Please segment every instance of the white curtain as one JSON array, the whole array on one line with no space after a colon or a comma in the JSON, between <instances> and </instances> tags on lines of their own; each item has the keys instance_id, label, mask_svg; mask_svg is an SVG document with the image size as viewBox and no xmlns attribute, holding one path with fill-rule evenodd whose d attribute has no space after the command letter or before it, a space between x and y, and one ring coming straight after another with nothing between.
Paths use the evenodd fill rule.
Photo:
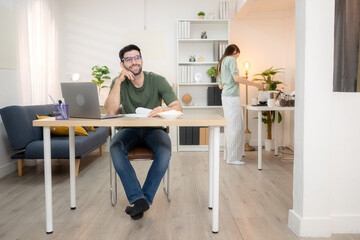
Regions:
<instances>
[{"instance_id":1,"label":"white curtain","mask_svg":"<svg viewBox=\"0 0 360 240\"><path fill-rule=\"evenodd\" d=\"M21 99L21 103L25 105L32 105L50 103L49 94L51 94L55 99L59 99L60 93L58 77L57 44L57 32L55 14L55 4L54 0L14 0L16 19L17 35L18 67L20 83Z\"/></svg>"}]
</instances>

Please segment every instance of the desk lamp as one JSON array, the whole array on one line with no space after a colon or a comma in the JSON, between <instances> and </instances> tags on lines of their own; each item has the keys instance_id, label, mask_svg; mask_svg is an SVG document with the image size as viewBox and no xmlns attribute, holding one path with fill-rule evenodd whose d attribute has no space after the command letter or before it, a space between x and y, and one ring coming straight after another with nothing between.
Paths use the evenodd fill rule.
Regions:
<instances>
[{"instance_id":1,"label":"desk lamp","mask_svg":"<svg viewBox=\"0 0 360 240\"><path fill-rule=\"evenodd\" d=\"M250 140L251 136L251 133L249 129L248 128L248 111L246 108L246 121L245 138L245 148L244 146L245 151L254 151L255 149L255 148L249 145ZM248 79L248 70L250 66L250 63L248 62L244 62L244 65L243 63L245 70L245 77L247 81ZM248 105L248 85L246 82L246 105Z\"/></svg>"}]
</instances>

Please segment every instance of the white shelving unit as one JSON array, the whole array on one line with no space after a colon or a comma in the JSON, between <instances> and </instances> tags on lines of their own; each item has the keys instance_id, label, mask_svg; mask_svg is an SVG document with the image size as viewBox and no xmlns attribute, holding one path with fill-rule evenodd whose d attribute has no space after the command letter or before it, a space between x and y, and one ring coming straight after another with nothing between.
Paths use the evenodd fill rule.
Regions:
<instances>
[{"instance_id":1,"label":"white shelving unit","mask_svg":"<svg viewBox=\"0 0 360 240\"><path fill-rule=\"evenodd\" d=\"M177 26L177 95L183 107L184 113L214 113L223 115L222 106L208 106L207 99L207 88L217 86L217 84L212 82L210 77L206 73L210 67L216 67L221 56L219 45L226 46L229 44L230 26L228 19L177 19ZM207 151L207 145L180 145L180 135L178 130L178 151ZM190 94L192 98L191 104L187 105L182 102L182 97L186 94ZM207 39L201 39L201 33L206 31ZM190 56L195 56L195 62L190 62ZM201 56L204 61L198 61Z\"/></svg>"}]
</instances>

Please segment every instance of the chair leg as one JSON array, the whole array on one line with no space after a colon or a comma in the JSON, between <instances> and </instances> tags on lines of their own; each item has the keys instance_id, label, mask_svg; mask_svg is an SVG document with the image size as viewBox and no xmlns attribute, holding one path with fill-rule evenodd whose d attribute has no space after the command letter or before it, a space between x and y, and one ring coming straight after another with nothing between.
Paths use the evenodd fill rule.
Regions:
<instances>
[{"instance_id":1,"label":"chair leg","mask_svg":"<svg viewBox=\"0 0 360 240\"><path fill-rule=\"evenodd\" d=\"M78 176L79 172L80 159L75 159L75 176Z\"/></svg>"},{"instance_id":2,"label":"chair leg","mask_svg":"<svg viewBox=\"0 0 360 240\"><path fill-rule=\"evenodd\" d=\"M24 159L18 159L18 176L23 176L23 163Z\"/></svg>"},{"instance_id":3,"label":"chair leg","mask_svg":"<svg viewBox=\"0 0 360 240\"><path fill-rule=\"evenodd\" d=\"M167 180L166 179L167 184L165 184L165 175L163 178L163 189L167 197L169 203L171 201L170 194L170 166L171 166L169 161L169 165L168 167L166 176Z\"/></svg>"},{"instance_id":4,"label":"chair leg","mask_svg":"<svg viewBox=\"0 0 360 240\"><path fill-rule=\"evenodd\" d=\"M103 145L99 147L100 155L101 156L103 156Z\"/></svg>"}]
</instances>

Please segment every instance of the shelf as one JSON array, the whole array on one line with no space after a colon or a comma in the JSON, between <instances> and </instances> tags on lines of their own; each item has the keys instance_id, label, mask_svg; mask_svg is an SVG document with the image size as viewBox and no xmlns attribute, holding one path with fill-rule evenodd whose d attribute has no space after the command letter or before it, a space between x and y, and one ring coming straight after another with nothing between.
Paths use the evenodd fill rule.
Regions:
<instances>
[{"instance_id":1,"label":"shelf","mask_svg":"<svg viewBox=\"0 0 360 240\"><path fill-rule=\"evenodd\" d=\"M216 86L219 84L217 83L178 83L179 86Z\"/></svg>"},{"instance_id":2,"label":"shelf","mask_svg":"<svg viewBox=\"0 0 360 240\"><path fill-rule=\"evenodd\" d=\"M227 39L178 39L179 42L190 42L188 43L195 42L210 42L221 41L226 42L229 40Z\"/></svg>"},{"instance_id":3,"label":"shelf","mask_svg":"<svg viewBox=\"0 0 360 240\"><path fill-rule=\"evenodd\" d=\"M221 24L225 24L230 20L228 19L178 19L178 21L187 21L194 24L202 24L202 23L206 24L210 23L213 24L217 23Z\"/></svg>"},{"instance_id":4,"label":"shelf","mask_svg":"<svg viewBox=\"0 0 360 240\"><path fill-rule=\"evenodd\" d=\"M223 107L221 106L182 106L183 109L220 109Z\"/></svg>"},{"instance_id":5,"label":"shelf","mask_svg":"<svg viewBox=\"0 0 360 240\"><path fill-rule=\"evenodd\" d=\"M217 60L216 62L180 62L177 64L182 65L216 65L218 64Z\"/></svg>"}]
</instances>

